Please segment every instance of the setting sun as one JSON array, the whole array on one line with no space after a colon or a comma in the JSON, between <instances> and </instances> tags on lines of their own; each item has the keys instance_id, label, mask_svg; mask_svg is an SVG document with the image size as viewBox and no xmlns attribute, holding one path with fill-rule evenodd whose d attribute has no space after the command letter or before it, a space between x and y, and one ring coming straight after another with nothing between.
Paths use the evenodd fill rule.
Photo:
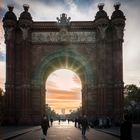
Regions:
<instances>
[{"instance_id":1,"label":"setting sun","mask_svg":"<svg viewBox=\"0 0 140 140\"><path fill-rule=\"evenodd\" d=\"M81 87L82 89L81 81L77 74L70 70L66 69L60 69L55 71L48 77L48 78L46 82L46 103L53 109L58 113L60 114L62 113L61 110L64 109L65 109L65 113L69 113L70 110L74 110L81 106Z\"/></svg>"}]
</instances>

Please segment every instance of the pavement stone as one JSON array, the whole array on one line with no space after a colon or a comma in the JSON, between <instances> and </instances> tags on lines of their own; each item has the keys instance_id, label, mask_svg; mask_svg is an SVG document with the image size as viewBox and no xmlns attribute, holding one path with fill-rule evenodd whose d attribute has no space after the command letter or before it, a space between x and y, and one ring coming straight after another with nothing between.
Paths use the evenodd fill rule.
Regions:
<instances>
[{"instance_id":1,"label":"pavement stone","mask_svg":"<svg viewBox=\"0 0 140 140\"><path fill-rule=\"evenodd\" d=\"M114 136L119 137L120 137L120 127L110 127L112 128L101 129L97 129L95 130L100 131ZM132 131L132 139L135 140L140 140L140 124L133 124Z\"/></svg>"},{"instance_id":2,"label":"pavement stone","mask_svg":"<svg viewBox=\"0 0 140 140\"><path fill-rule=\"evenodd\" d=\"M30 126L26 127L28 126L25 126L21 127L0 127L0 140L9 140L9 139L17 137L24 134L28 133L32 131L40 131L41 129L41 127L39 126L32 126L28 127ZM98 131L112 135L119 138L120 136L120 128L118 127L110 127L112 128L102 129L96 129L94 130ZM139 140L140 138L140 125L133 125L133 131L132 129L133 133L132 131L133 140ZM56 139L57 136L54 134L52 134L48 136L52 139ZM56 127L58 128L57 129L61 128L62 126L63 128L68 126L63 125L60 125ZM69 140L72 138L70 137L65 138L68 140Z\"/></svg>"},{"instance_id":3,"label":"pavement stone","mask_svg":"<svg viewBox=\"0 0 140 140\"><path fill-rule=\"evenodd\" d=\"M5 127L0 127L0 140L9 140L10 139L24 134L35 130L40 129L40 127L38 126L33 126L35 127L31 126L33 127L29 126L21 126L23 127L19 126L15 127L17 126L7 126Z\"/></svg>"},{"instance_id":4,"label":"pavement stone","mask_svg":"<svg viewBox=\"0 0 140 140\"><path fill-rule=\"evenodd\" d=\"M92 128L87 131L86 136L87 137L83 137L81 133L81 129L74 127L74 123L72 122L71 121L68 125L68 121L62 122L59 124L58 122L54 122L53 126L48 129L48 134L46 140L118 140L120 139L111 135L108 135L108 134L97 131L94 129L92 129ZM43 135L42 130L38 130L36 131L32 131L30 132L15 138L12 140L41 140Z\"/></svg>"},{"instance_id":5,"label":"pavement stone","mask_svg":"<svg viewBox=\"0 0 140 140\"><path fill-rule=\"evenodd\" d=\"M114 136L119 137L120 137L120 128L116 127L111 127L113 128L103 129L97 129L95 130L100 131Z\"/></svg>"}]
</instances>

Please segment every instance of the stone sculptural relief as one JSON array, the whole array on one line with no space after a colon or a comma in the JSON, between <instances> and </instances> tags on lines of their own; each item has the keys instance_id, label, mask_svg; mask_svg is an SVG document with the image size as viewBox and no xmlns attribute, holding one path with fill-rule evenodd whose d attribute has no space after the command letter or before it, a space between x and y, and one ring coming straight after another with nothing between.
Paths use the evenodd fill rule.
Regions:
<instances>
[{"instance_id":1,"label":"stone sculptural relief","mask_svg":"<svg viewBox=\"0 0 140 140\"><path fill-rule=\"evenodd\" d=\"M38 42L41 43L48 43L46 42L53 43L65 42L78 43L82 42L85 43L94 43L95 41L95 32L73 32L62 31L58 32L33 32L32 35L32 42L34 43Z\"/></svg>"}]
</instances>

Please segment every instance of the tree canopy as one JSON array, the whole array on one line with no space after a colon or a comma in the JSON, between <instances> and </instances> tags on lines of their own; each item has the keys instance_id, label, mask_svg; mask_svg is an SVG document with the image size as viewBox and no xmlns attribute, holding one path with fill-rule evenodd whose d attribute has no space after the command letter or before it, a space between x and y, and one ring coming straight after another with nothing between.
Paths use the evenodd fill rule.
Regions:
<instances>
[{"instance_id":1,"label":"tree canopy","mask_svg":"<svg viewBox=\"0 0 140 140\"><path fill-rule=\"evenodd\" d=\"M130 85L126 85L124 88L124 94L126 99L127 97L129 101L131 101L140 102L140 87L135 86L137 85L132 84Z\"/></svg>"}]
</instances>

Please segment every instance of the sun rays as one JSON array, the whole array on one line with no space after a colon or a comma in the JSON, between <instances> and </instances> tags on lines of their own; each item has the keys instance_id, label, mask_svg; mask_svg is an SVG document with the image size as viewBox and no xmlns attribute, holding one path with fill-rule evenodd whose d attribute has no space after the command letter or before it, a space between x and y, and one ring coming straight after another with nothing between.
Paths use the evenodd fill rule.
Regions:
<instances>
[{"instance_id":1,"label":"sun rays","mask_svg":"<svg viewBox=\"0 0 140 140\"><path fill-rule=\"evenodd\" d=\"M79 73L80 69L84 68L83 67L83 64L79 64L79 62L77 59L76 61L77 58L72 57L68 52L68 55L66 51L66 54L62 56L57 57L59 58L55 58L54 57L55 61L52 65L52 63L50 64L50 68L55 71L55 70L62 69L68 69L74 72L79 75L80 75L80 71ZM81 62L82 62L82 60L80 61Z\"/></svg>"}]
</instances>

